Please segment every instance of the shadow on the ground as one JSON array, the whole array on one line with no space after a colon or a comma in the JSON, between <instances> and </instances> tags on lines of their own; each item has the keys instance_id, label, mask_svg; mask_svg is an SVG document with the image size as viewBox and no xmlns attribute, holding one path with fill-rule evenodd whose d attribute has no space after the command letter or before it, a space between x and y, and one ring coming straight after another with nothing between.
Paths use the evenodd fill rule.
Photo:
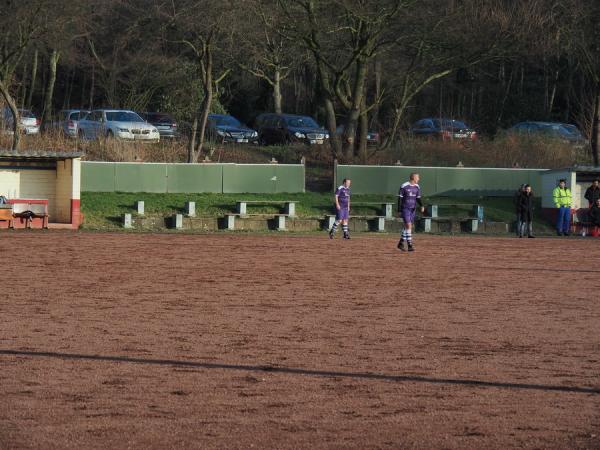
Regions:
<instances>
[{"instance_id":1,"label":"shadow on the ground","mask_svg":"<svg viewBox=\"0 0 600 450\"><path fill-rule=\"evenodd\" d=\"M264 372L318 377L333 377L402 382L457 385L472 387L482 387L506 389L550 391L600 395L600 387L584 387L504 382L445 378L437 378L422 376L382 374L363 372L347 372L284 367L278 366L243 365L199 362L159 359L135 358L123 356L111 356L76 354L52 352L9 350L0 350L0 355L28 357L55 358L61 359L99 361L171 366L258 372Z\"/></svg>"}]
</instances>

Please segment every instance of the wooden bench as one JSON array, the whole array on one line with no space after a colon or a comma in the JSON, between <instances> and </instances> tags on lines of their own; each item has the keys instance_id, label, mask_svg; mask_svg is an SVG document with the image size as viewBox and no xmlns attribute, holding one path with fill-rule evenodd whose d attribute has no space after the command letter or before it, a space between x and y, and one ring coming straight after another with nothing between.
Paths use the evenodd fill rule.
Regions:
<instances>
[{"instance_id":1,"label":"wooden bench","mask_svg":"<svg viewBox=\"0 0 600 450\"><path fill-rule=\"evenodd\" d=\"M42 228L47 229L48 227L48 200L26 200L12 199L8 201L12 206L13 218L18 218L25 221L25 228L31 228L31 223L33 219L42 219Z\"/></svg>"},{"instance_id":2,"label":"wooden bench","mask_svg":"<svg viewBox=\"0 0 600 450\"><path fill-rule=\"evenodd\" d=\"M466 208L470 210L469 213L472 214L466 218L475 218L482 222L484 215L484 210L483 206L476 204L432 204L427 206L425 215L430 218L455 217L453 216L440 216L439 211L441 208L462 209Z\"/></svg>"},{"instance_id":3,"label":"wooden bench","mask_svg":"<svg viewBox=\"0 0 600 450\"><path fill-rule=\"evenodd\" d=\"M393 208L394 202L351 202L351 208L364 206L373 207L379 207L378 209L386 219L393 219ZM373 217L379 217L378 215Z\"/></svg>"},{"instance_id":4,"label":"wooden bench","mask_svg":"<svg viewBox=\"0 0 600 450\"><path fill-rule=\"evenodd\" d=\"M484 214L484 210L483 206L477 204L463 203L465 204L456 203L452 204L435 204L427 205L426 208L425 214L421 219L419 224L422 231L427 232L431 232L432 228L432 221L446 221L459 220L462 228L469 232L477 232L479 228L479 224L483 222ZM466 218L464 213L461 215L440 215L439 213L441 208L446 209L457 209L468 210Z\"/></svg>"},{"instance_id":5,"label":"wooden bench","mask_svg":"<svg viewBox=\"0 0 600 450\"><path fill-rule=\"evenodd\" d=\"M236 202L236 209L237 215L242 216L248 216L247 209L248 205L256 206L263 205L283 205L283 216L291 217L295 217L295 209L296 201L272 201L268 200L264 201L253 201L241 200Z\"/></svg>"},{"instance_id":6,"label":"wooden bench","mask_svg":"<svg viewBox=\"0 0 600 450\"><path fill-rule=\"evenodd\" d=\"M13 228L13 210L12 205L8 204L2 204L4 205L0 205L0 221L7 221L8 223L8 228Z\"/></svg>"}]
</instances>

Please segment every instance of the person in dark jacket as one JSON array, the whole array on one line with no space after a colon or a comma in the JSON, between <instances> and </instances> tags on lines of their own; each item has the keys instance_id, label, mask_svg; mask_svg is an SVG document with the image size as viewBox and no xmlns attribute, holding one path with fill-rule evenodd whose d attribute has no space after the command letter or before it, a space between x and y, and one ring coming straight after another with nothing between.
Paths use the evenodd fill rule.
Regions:
<instances>
[{"instance_id":1,"label":"person in dark jacket","mask_svg":"<svg viewBox=\"0 0 600 450\"><path fill-rule=\"evenodd\" d=\"M596 204L596 200L600 199L600 179L595 179L592 184L586 191L584 197L588 200L589 204L590 209L591 208Z\"/></svg>"},{"instance_id":2,"label":"person in dark jacket","mask_svg":"<svg viewBox=\"0 0 600 450\"><path fill-rule=\"evenodd\" d=\"M522 238L526 232L529 238L534 238L532 231L532 222L534 205L533 202L534 197L533 195L531 185L526 184L517 199L518 229L518 237Z\"/></svg>"},{"instance_id":3,"label":"person in dark jacket","mask_svg":"<svg viewBox=\"0 0 600 450\"><path fill-rule=\"evenodd\" d=\"M589 219L593 227L594 226L600 227L600 198L598 198L595 203L590 209L588 215L589 213Z\"/></svg>"}]
</instances>

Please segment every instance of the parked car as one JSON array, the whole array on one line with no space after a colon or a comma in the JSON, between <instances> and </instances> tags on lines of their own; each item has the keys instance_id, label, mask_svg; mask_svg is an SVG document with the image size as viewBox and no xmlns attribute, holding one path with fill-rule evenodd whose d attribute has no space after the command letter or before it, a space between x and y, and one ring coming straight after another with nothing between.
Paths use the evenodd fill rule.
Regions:
<instances>
[{"instance_id":1,"label":"parked car","mask_svg":"<svg viewBox=\"0 0 600 450\"><path fill-rule=\"evenodd\" d=\"M367 134L367 145L377 146L379 144L380 140L380 135L378 132L372 131L368 131ZM339 125L336 130L336 134L340 136L343 135L345 127L344 125ZM356 139L358 142L359 138L359 133L357 129L357 134Z\"/></svg>"},{"instance_id":2,"label":"parked car","mask_svg":"<svg viewBox=\"0 0 600 450\"><path fill-rule=\"evenodd\" d=\"M556 122L548 122L528 121L518 123L507 130L507 134L515 134L523 136L537 137L544 137L561 140L563 142L579 147L587 146L587 142L580 131L575 125Z\"/></svg>"},{"instance_id":3,"label":"parked car","mask_svg":"<svg viewBox=\"0 0 600 450\"><path fill-rule=\"evenodd\" d=\"M477 136L476 131L461 121L447 118L425 118L415 122L408 132L416 137L424 137L445 140L451 140L455 139L464 140L475 140Z\"/></svg>"},{"instance_id":4,"label":"parked car","mask_svg":"<svg viewBox=\"0 0 600 450\"><path fill-rule=\"evenodd\" d=\"M209 140L224 142L245 143L258 143L258 133L254 130L243 124L237 119L231 115L217 114L210 114L208 117L208 121L207 136Z\"/></svg>"},{"instance_id":5,"label":"parked car","mask_svg":"<svg viewBox=\"0 0 600 450\"><path fill-rule=\"evenodd\" d=\"M320 145L330 138L327 131L318 125L315 120L308 116L285 114L262 114L257 117L255 123L258 129L259 142L265 145L282 144L287 144L295 142L301 142L309 145L314 144Z\"/></svg>"},{"instance_id":6,"label":"parked car","mask_svg":"<svg viewBox=\"0 0 600 450\"><path fill-rule=\"evenodd\" d=\"M86 139L113 138L127 140L136 140L150 142L157 142L161 139L158 129L154 126L144 121L137 113L127 110L102 109L92 111L79 121L78 128L78 135L80 139Z\"/></svg>"},{"instance_id":7,"label":"parked car","mask_svg":"<svg viewBox=\"0 0 600 450\"><path fill-rule=\"evenodd\" d=\"M161 138L167 138L172 139L179 138L180 134L178 130L178 126L175 120L169 115L165 113L153 112L146 112L139 115L152 125L156 127L159 133Z\"/></svg>"},{"instance_id":8,"label":"parked car","mask_svg":"<svg viewBox=\"0 0 600 450\"><path fill-rule=\"evenodd\" d=\"M57 121L53 123L53 127L57 130L61 132L65 135L73 138L77 137L78 124L81 118L85 117L90 111L86 110L72 109L64 110L59 112L59 116Z\"/></svg>"},{"instance_id":9,"label":"parked car","mask_svg":"<svg viewBox=\"0 0 600 450\"><path fill-rule=\"evenodd\" d=\"M40 130L40 120L36 117L34 113L29 110L23 109L18 109L20 117L20 123L18 127L22 132L28 135L33 134L38 134ZM13 123L13 114L9 107L5 107L3 111L3 127L6 133L12 133Z\"/></svg>"}]
</instances>

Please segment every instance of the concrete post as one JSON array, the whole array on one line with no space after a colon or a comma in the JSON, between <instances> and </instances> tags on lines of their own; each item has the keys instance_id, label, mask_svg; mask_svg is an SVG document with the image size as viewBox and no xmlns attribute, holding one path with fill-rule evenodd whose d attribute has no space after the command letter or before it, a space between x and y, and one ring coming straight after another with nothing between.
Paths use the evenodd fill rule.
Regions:
<instances>
[{"instance_id":1,"label":"concrete post","mask_svg":"<svg viewBox=\"0 0 600 450\"><path fill-rule=\"evenodd\" d=\"M473 206L473 213L476 218L477 216L478 221L481 223L483 223L484 217L484 210L483 206L478 205L474 205L476 206Z\"/></svg>"},{"instance_id":2,"label":"concrete post","mask_svg":"<svg viewBox=\"0 0 600 450\"><path fill-rule=\"evenodd\" d=\"M479 220L477 219L469 219L468 222L468 228L470 232L477 232L478 230L478 226Z\"/></svg>"},{"instance_id":3,"label":"concrete post","mask_svg":"<svg viewBox=\"0 0 600 450\"><path fill-rule=\"evenodd\" d=\"M422 229L423 227L423 232L425 232L427 233L431 232L431 218L423 218L422 220L421 218Z\"/></svg>"},{"instance_id":4,"label":"concrete post","mask_svg":"<svg viewBox=\"0 0 600 450\"><path fill-rule=\"evenodd\" d=\"M226 217L225 215L226 225L226 229L229 230L234 230L235 228L235 215L227 215Z\"/></svg>"},{"instance_id":5,"label":"concrete post","mask_svg":"<svg viewBox=\"0 0 600 450\"><path fill-rule=\"evenodd\" d=\"M384 232L385 230L385 217L378 217L377 220L377 231L380 232Z\"/></svg>"},{"instance_id":6,"label":"concrete post","mask_svg":"<svg viewBox=\"0 0 600 450\"><path fill-rule=\"evenodd\" d=\"M276 215L277 223L277 230L282 231L286 229L286 217L283 215L278 215L277 217Z\"/></svg>"},{"instance_id":7,"label":"concrete post","mask_svg":"<svg viewBox=\"0 0 600 450\"><path fill-rule=\"evenodd\" d=\"M173 219L174 219L174 228L177 229L182 229L183 227L183 215L181 214L176 214Z\"/></svg>"},{"instance_id":8,"label":"concrete post","mask_svg":"<svg viewBox=\"0 0 600 450\"><path fill-rule=\"evenodd\" d=\"M136 206L138 216L139 215L144 215L144 201L137 201L135 206Z\"/></svg>"},{"instance_id":9,"label":"concrete post","mask_svg":"<svg viewBox=\"0 0 600 450\"><path fill-rule=\"evenodd\" d=\"M286 214L291 217L295 217L295 202L287 202L285 206L286 206L285 211Z\"/></svg>"},{"instance_id":10,"label":"concrete post","mask_svg":"<svg viewBox=\"0 0 600 450\"><path fill-rule=\"evenodd\" d=\"M427 205L426 212L427 216L433 218L437 218L438 216L438 205Z\"/></svg>"},{"instance_id":11,"label":"concrete post","mask_svg":"<svg viewBox=\"0 0 600 450\"><path fill-rule=\"evenodd\" d=\"M330 230L335 222L335 216L332 215L328 215L327 218L327 229Z\"/></svg>"},{"instance_id":12,"label":"concrete post","mask_svg":"<svg viewBox=\"0 0 600 450\"><path fill-rule=\"evenodd\" d=\"M195 202L193 202L189 201L191 202L186 202L185 206L186 208L186 215L190 217L194 217L196 216L195 209Z\"/></svg>"},{"instance_id":13,"label":"concrete post","mask_svg":"<svg viewBox=\"0 0 600 450\"><path fill-rule=\"evenodd\" d=\"M123 223L123 227L126 228L132 228L132 214L128 213L126 214L124 214Z\"/></svg>"},{"instance_id":14,"label":"concrete post","mask_svg":"<svg viewBox=\"0 0 600 450\"><path fill-rule=\"evenodd\" d=\"M389 219L393 218L393 204L391 203L385 203L384 206L385 218Z\"/></svg>"},{"instance_id":15,"label":"concrete post","mask_svg":"<svg viewBox=\"0 0 600 450\"><path fill-rule=\"evenodd\" d=\"M246 202L237 202L237 213L242 216L248 215L247 214L247 206Z\"/></svg>"}]
</instances>

